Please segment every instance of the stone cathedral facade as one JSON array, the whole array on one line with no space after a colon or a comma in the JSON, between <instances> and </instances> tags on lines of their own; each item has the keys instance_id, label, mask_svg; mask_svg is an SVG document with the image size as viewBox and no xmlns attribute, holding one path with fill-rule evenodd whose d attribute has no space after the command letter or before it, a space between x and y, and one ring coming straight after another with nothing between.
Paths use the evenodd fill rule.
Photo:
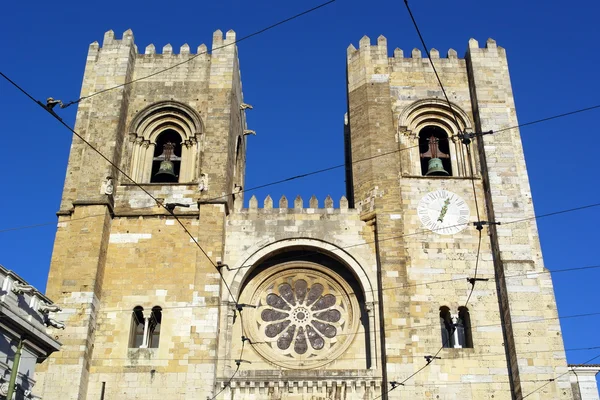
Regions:
<instances>
[{"instance_id":1,"label":"stone cathedral facade","mask_svg":"<svg viewBox=\"0 0 600 400\"><path fill-rule=\"evenodd\" d=\"M210 53L203 44L194 54L186 44L176 53L169 44L159 52L151 45L138 52L131 30L118 39L110 30L101 44L90 44L81 96L86 96L168 68L172 69L80 102L74 129L144 188L137 187L75 137L71 148L46 294L61 306L66 329L51 332L63 349L43 364L36 388L45 400L186 399L284 399L519 399L568 369L551 279L543 266L529 183L518 129L500 130L517 124L505 50L489 39L483 47L471 39L464 59L451 49L445 58L431 51L452 106L445 101L428 61L417 49L407 55L397 48L390 57L384 36L374 44L366 36L347 50L348 110L344 127L347 167L347 195L339 199L249 199L249 208L243 208L247 125L234 32L215 31ZM567 375L527 398L532 399L573 399ZM459 133L501 131L474 138L466 148ZM146 194L169 206L192 236L192 240L172 214ZM484 225L480 235L474 221L501 221L502 225ZM402 385L397 385L421 368L439 351L437 359ZM470 296L476 266L479 279Z\"/></svg>"}]
</instances>

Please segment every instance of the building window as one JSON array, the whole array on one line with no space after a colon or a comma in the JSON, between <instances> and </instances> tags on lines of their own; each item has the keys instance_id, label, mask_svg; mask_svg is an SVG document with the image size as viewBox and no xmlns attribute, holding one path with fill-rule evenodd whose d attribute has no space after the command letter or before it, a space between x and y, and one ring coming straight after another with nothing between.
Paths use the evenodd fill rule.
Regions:
<instances>
[{"instance_id":1,"label":"building window","mask_svg":"<svg viewBox=\"0 0 600 400\"><path fill-rule=\"evenodd\" d=\"M348 282L335 272L319 264L305 261L293 261L280 264L264 269L254 277L245 288L240 301L256 307L244 312L243 325L245 334L254 342L253 349L273 364L292 369L314 369L329 363L342 355L352 343L359 330L360 318L360 309L356 296L349 296L352 290Z\"/></svg>"},{"instance_id":2,"label":"building window","mask_svg":"<svg viewBox=\"0 0 600 400\"><path fill-rule=\"evenodd\" d=\"M443 129L435 126L427 126L420 131L419 136L419 148L421 163L421 174L424 176L452 176L452 169L450 155L450 149L448 135Z\"/></svg>"},{"instance_id":3,"label":"building window","mask_svg":"<svg viewBox=\"0 0 600 400\"><path fill-rule=\"evenodd\" d=\"M143 312L143 308L139 306L134 308L132 315L131 331L130 342L130 348L140 348L144 343L144 325L145 327Z\"/></svg>"},{"instance_id":4,"label":"building window","mask_svg":"<svg viewBox=\"0 0 600 400\"><path fill-rule=\"evenodd\" d=\"M471 325L469 312L466 307L459 307L458 314L452 315L449 308L443 305L440 309L440 319L443 348L472 348L473 344L471 332Z\"/></svg>"},{"instance_id":5,"label":"building window","mask_svg":"<svg viewBox=\"0 0 600 400\"><path fill-rule=\"evenodd\" d=\"M449 307L443 306L440 309L440 319L442 339L443 347L448 348L453 348L455 344L454 335L454 327L451 316Z\"/></svg>"},{"instance_id":6,"label":"building window","mask_svg":"<svg viewBox=\"0 0 600 400\"><path fill-rule=\"evenodd\" d=\"M137 306L133 309L130 338L130 348L158 348L159 344L162 318L162 309L158 306L153 307L150 312L144 311L143 307Z\"/></svg>"},{"instance_id":7,"label":"building window","mask_svg":"<svg viewBox=\"0 0 600 400\"><path fill-rule=\"evenodd\" d=\"M129 128L129 141L124 151L131 156L124 158L128 162L132 177L136 182L165 183L190 183L199 181L199 159L202 149L203 129L203 123L197 111L186 105L172 100L156 103L137 113L133 119Z\"/></svg>"},{"instance_id":8,"label":"building window","mask_svg":"<svg viewBox=\"0 0 600 400\"><path fill-rule=\"evenodd\" d=\"M458 319L457 326L459 330L459 338L461 347L468 348L473 348L473 343L472 338L470 317L468 309L465 307L459 307Z\"/></svg>"},{"instance_id":9,"label":"building window","mask_svg":"<svg viewBox=\"0 0 600 400\"><path fill-rule=\"evenodd\" d=\"M401 162L402 174L408 176L436 176L471 177L477 175L476 151L471 151L471 160L470 161L464 145L458 138L458 134L466 132L473 132L473 126L467 113L455 103L450 107L446 101L439 99L423 99L415 102L399 111L398 120L398 141L401 150L408 150L402 153ZM477 139L474 139L471 148L475 150ZM471 164L476 170L471 172Z\"/></svg>"},{"instance_id":10,"label":"building window","mask_svg":"<svg viewBox=\"0 0 600 400\"><path fill-rule=\"evenodd\" d=\"M181 162L181 138L178 133L172 130L168 130L163 132L158 136L154 150L154 155L152 164L151 183L171 183L178 182L179 178Z\"/></svg>"},{"instance_id":11,"label":"building window","mask_svg":"<svg viewBox=\"0 0 600 400\"><path fill-rule=\"evenodd\" d=\"M152 311L149 324L149 331L148 348L159 348L160 333L161 329L162 311L161 307L156 306L152 308Z\"/></svg>"}]
</instances>

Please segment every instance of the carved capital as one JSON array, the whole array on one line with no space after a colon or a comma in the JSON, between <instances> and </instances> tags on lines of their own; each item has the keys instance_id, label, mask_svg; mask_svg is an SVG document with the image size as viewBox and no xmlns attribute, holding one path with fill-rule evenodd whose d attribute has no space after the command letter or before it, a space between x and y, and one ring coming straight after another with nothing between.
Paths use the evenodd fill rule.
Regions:
<instances>
[{"instance_id":1,"label":"carved capital","mask_svg":"<svg viewBox=\"0 0 600 400\"><path fill-rule=\"evenodd\" d=\"M400 127L399 134L400 135L408 138L414 140L416 140L418 137L416 133L410 130L406 127Z\"/></svg>"}]
</instances>

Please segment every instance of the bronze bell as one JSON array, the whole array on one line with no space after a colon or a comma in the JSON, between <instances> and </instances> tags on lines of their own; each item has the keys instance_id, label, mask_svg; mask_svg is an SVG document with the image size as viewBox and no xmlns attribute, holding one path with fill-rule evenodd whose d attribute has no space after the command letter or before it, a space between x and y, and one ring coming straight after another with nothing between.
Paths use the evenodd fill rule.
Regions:
<instances>
[{"instance_id":1,"label":"bronze bell","mask_svg":"<svg viewBox=\"0 0 600 400\"><path fill-rule=\"evenodd\" d=\"M444 169L443 164L441 158L450 158L448 154L442 152L439 148L439 139L433 135L427 139L428 143L428 149L425 153L421 153L422 158L430 158L428 161L428 169L425 175L428 176L449 176L450 174Z\"/></svg>"},{"instance_id":2,"label":"bronze bell","mask_svg":"<svg viewBox=\"0 0 600 400\"><path fill-rule=\"evenodd\" d=\"M159 166L159 171L153 176L153 181L157 182L161 182L168 183L178 182L178 178L175 172L175 168L174 164L170 159L174 152L175 146L173 143L168 142L163 145L163 154L159 157L163 159Z\"/></svg>"},{"instance_id":3,"label":"bronze bell","mask_svg":"<svg viewBox=\"0 0 600 400\"><path fill-rule=\"evenodd\" d=\"M173 162L167 160L163 160L160 164L158 172L154 176L154 180L158 182L165 182L170 183L179 181L175 173L174 166Z\"/></svg>"},{"instance_id":4,"label":"bronze bell","mask_svg":"<svg viewBox=\"0 0 600 400\"><path fill-rule=\"evenodd\" d=\"M424 175L429 176L447 176L450 174L444 169L441 158L431 158L428 162L428 170L426 174Z\"/></svg>"}]
</instances>

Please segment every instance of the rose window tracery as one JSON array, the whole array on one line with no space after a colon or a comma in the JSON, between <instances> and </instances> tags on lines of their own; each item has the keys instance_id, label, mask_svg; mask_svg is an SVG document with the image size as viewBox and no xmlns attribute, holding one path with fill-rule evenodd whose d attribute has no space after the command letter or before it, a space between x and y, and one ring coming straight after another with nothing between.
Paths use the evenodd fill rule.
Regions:
<instances>
[{"instance_id":1,"label":"rose window tracery","mask_svg":"<svg viewBox=\"0 0 600 400\"><path fill-rule=\"evenodd\" d=\"M303 267L315 265L315 269L298 268L298 263L289 263L264 271L254 279L261 282L257 284L250 301L255 306L253 318L243 320L258 345L254 347L264 356L274 363L291 368L313 368L331 361L345 349L351 342L358 326L358 308L355 298L348 295L351 291L346 283L334 273L313 263L300 263Z\"/></svg>"}]
</instances>

